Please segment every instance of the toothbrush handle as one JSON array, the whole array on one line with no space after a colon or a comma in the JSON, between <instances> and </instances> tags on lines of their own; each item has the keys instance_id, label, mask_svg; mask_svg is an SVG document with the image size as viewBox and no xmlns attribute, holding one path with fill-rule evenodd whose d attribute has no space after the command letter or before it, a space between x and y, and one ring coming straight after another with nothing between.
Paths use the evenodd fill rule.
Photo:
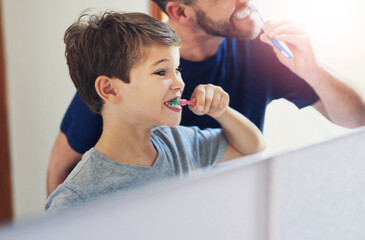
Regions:
<instances>
[{"instance_id":1,"label":"toothbrush handle","mask_svg":"<svg viewBox=\"0 0 365 240\"><path fill-rule=\"evenodd\" d=\"M288 48L284 42L280 42L275 39L271 38L269 38L273 45L283 54L289 59L292 59L293 57L293 56L290 51L291 50L287 50ZM265 22L262 16L258 10L256 9L255 9L262 23L264 23Z\"/></svg>"},{"instance_id":2,"label":"toothbrush handle","mask_svg":"<svg viewBox=\"0 0 365 240\"><path fill-rule=\"evenodd\" d=\"M270 40L277 49L282 53L289 59L292 59L293 57L291 53L281 45L286 43L281 43L276 40L277 39L269 38Z\"/></svg>"},{"instance_id":3,"label":"toothbrush handle","mask_svg":"<svg viewBox=\"0 0 365 240\"><path fill-rule=\"evenodd\" d=\"M190 101L183 99L181 99L180 102L180 106L191 105L196 106L196 99L192 100L194 101Z\"/></svg>"}]
</instances>

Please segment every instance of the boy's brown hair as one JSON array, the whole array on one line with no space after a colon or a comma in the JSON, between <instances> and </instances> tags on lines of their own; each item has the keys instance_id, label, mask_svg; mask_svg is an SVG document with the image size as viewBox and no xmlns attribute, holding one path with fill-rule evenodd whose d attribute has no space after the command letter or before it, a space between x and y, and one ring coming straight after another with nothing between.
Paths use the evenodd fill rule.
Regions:
<instances>
[{"instance_id":1,"label":"boy's brown hair","mask_svg":"<svg viewBox=\"0 0 365 240\"><path fill-rule=\"evenodd\" d=\"M82 13L78 20L67 29L64 36L64 41L66 45L65 53L70 75L80 97L91 110L95 113L100 113L104 103L97 93L94 85L97 77L103 75L120 79L124 82L129 83L129 79L130 71L133 65L146 54L147 48L154 45L171 46L180 46L180 40L174 31L166 24L142 13L128 13L106 12L102 14L94 14Z\"/></svg>"}]
</instances>

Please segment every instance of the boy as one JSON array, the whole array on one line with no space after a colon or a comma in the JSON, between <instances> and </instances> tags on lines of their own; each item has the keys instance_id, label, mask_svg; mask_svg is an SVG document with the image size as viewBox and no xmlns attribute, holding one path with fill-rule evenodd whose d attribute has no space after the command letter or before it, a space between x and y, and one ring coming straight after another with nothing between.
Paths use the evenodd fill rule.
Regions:
<instances>
[{"instance_id":1,"label":"boy","mask_svg":"<svg viewBox=\"0 0 365 240\"><path fill-rule=\"evenodd\" d=\"M167 24L171 26L181 38L182 45L180 49L182 72L186 86L183 94L190 97L197 85L209 83L222 87L230 96L230 106L244 115L263 131L266 107L274 100L283 98L291 102L301 109L307 106L312 106L333 123L346 127L353 127L365 125L365 98L361 88L354 87L350 80L342 78L332 71L328 71L315 56L308 35L301 26L285 21L268 21L262 26L265 32L257 38L261 24L260 19L251 0L153 0L168 16ZM100 115L92 114L76 93L64 116L50 158L47 175L47 188L49 194L54 191L59 184L63 182L76 163L80 161L82 154L96 144L102 132L102 120ZM207 116L196 116L192 111L185 111L180 124L186 126L198 126L203 129L208 127L213 128L220 126L214 119ZM268 36L287 42L294 55L292 60L288 59L275 48L271 49L272 44Z\"/></svg>"},{"instance_id":2,"label":"boy","mask_svg":"<svg viewBox=\"0 0 365 240\"><path fill-rule=\"evenodd\" d=\"M172 100L180 99L183 91L184 85L179 72L179 52L180 40L169 26L142 13L122 13L107 12L101 16L82 14L78 21L69 27L65 32L66 56L71 77L81 98L94 113L101 113L103 120L103 130L102 135L94 147L84 154L82 159L65 181L52 193L46 204L46 212L57 212L89 201L93 199L123 191L127 191L154 181L173 176L189 174L194 169L210 166L215 163L262 151L264 147L263 138L258 128L241 114L228 107L229 97L221 88L211 85L198 85L190 98L196 100L196 106L189 106L190 110L199 115L208 115L221 123L222 129L213 129L201 130L195 127L177 127L181 121L182 106L171 104Z\"/></svg>"}]
</instances>

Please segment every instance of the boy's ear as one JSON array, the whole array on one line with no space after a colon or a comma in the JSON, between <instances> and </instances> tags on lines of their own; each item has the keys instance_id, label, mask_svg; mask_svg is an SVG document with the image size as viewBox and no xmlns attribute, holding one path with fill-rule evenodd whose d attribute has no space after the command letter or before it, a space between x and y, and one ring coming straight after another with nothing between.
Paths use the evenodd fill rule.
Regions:
<instances>
[{"instance_id":1,"label":"boy's ear","mask_svg":"<svg viewBox=\"0 0 365 240\"><path fill-rule=\"evenodd\" d=\"M193 19L192 17L195 16L195 13L191 7L178 1L169 1L166 5L166 11L170 19L184 25L190 25Z\"/></svg>"},{"instance_id":2,"label":"boy's ear","mask_svg":"<svg viewBox=\"0 0 365 240\"><path fill-rule=\"evenodd\" d=\"M95 81L95 88L98 94L104 101L115 102L119 101L121 99L121 95L120 95L118 90L118 86L115 81L119 81L121 80L117 79L110 78L106 76L98 76L96 80Z\"/></svg>"}]
</instances>

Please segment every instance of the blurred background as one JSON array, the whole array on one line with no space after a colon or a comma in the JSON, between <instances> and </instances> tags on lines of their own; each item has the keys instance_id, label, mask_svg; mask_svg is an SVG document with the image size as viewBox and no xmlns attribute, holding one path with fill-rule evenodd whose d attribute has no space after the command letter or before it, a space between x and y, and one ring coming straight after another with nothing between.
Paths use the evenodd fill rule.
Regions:
<instances>
[{"instance_id":1,"label":"blurred background","mask_svg":"<svg viewBox=\"0 0 365 240\"><path fill-rule=\"evenodd\" d=\"M64 54L63 34L67 27L74 22L82 11L87 8L102 10L136 11L150 13L150 2L146 0L62 0L1 0L1 7L4 48L7 110L8 118L11 188L12 209L13 221L20 221L43 214L46 197L46 176L48 160L63 116L75 92L74 87L69 77ZM349 0L345 1L333 0L254 0L253 2L260 10L265 19L285 19L305 25L311 37L313 46L318 58L339 73L364 87L365 71L363 60L365 53L363 42L365 35L365 28L363 27L365 6L364 0ZM264 132L268 147L266 154L272 154L303 146L328 139L352 131L333 125L309 107L300 111L293 105L283 100L272 102L267 110L266 122Z\"/></svg>"}]
</instances>

